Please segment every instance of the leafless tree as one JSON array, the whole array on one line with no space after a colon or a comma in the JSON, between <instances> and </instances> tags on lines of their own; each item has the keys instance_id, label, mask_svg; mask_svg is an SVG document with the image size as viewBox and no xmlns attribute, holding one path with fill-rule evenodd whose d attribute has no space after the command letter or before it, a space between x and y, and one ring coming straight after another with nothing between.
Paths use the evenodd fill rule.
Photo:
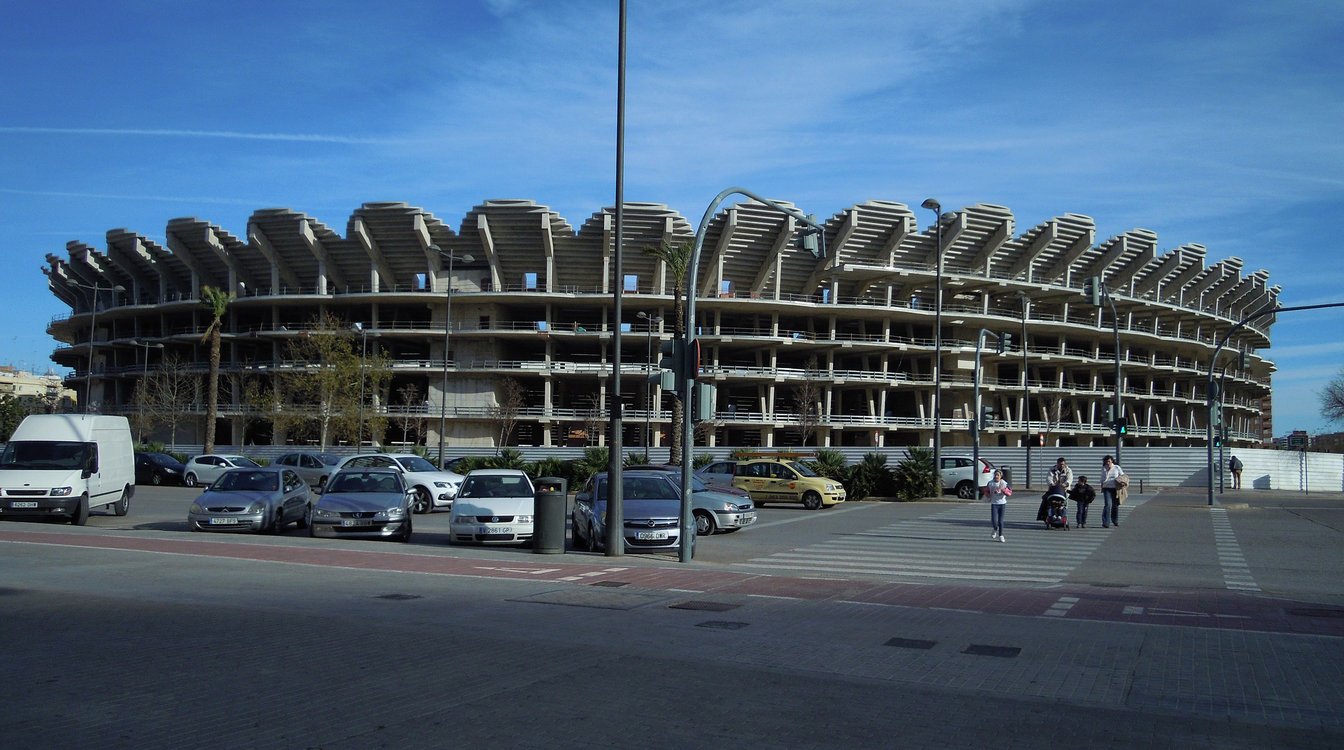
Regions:
<instances>
[{"instance_id":1,"label":"leafless tree","mask_svg":"<svg viewBox=\"0 0 1344 750\"><path fill-rule=\"evenodd\" d=\"M160 368L152 373L144 390L146 420L148 424L162 424L170 429L170 446L175 449L178 429L181 423L188 418L188 412L196 401L201 384L199 377L186 371L186 363L181 356L173 352L165 352Z\"/></svg>"},{"instance_id":2,"label":"leafless tree","mask_svg":"<svg viewBox=\"0 0 1344 750\"><path fill-rule=\"evenodd\" d=\"M793 405L799 424L802 446L807 445L821 424L821 404L822 390L819 382L818 361L814 354L806 360L804 379L792 388Z\"/></svg>"},{"instance_id":3,"label":"leafless tree","mask_svg":"<svg viewBox=\"0 0 1344 750\"><path fill-rule=\"evenodd\" d=\"M1344 368L1333 379L1329 381L1320 395L1323 415L1329 420L1335 422L1344 421Z\"/></svg>"},{"instance_id":4,"label":"leafless tree","mask_svg":"<svg viewBox=\"0 0 1344 750\"><path fill-rule=\"evenodd\" d=\"M598 445L598 437L603 431L605 423L601 402L596 393L589 396L590 404L589 409L585 412L584 417L587 445Z\"/></svg>"},{"instance_id":5,"label":"leafless tree","mask_svg":"<svg viewBox=\"0 0 1344 750\"><path fill-rule=\"evenodd\" d=\"M517 423L521 411L525 403L525 391L519 382L513 378L506 377L498 381L498 389L496 394L497 405L488 410L492 419L498 426L497 454L507 445Z\"/></svg>"},{"instance_id":6,"label":"leafless tree","mask_svg":"<svg viewBox=\"0 0 1344 750\"><path fill-rule=\"evenodd\" d=\"M418 387L412 382L397 389L397 404L402 407L394 418L395 424L403 430L403 443L409 443L409 433L412 428L416 428L418 436L423 416L415 409L422 404L422 398Z\"/></svg>"}]
</instances>

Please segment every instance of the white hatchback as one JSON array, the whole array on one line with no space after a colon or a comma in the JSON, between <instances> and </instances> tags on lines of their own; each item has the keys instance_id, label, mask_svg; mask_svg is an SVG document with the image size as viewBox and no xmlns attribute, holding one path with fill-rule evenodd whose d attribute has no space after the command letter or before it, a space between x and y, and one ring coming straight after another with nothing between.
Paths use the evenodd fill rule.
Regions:
<instances>
[{"instance_id":1,"label":"white hatchback","mask_svg":"<svg viewBox=\"0 0 1344 750\"><path fill-rule=\"evenodd\" d=\"M415 493L413 512L419 514L428 513L437 507L451 507L464 478L461 474L437 469L432 463L415 454L392 454L376 453L351 456L340 463L336 470L367 468L386 468L401 471L407 490Z\"/></svg>"},{"instance_id":2,"label":"white hatchback","mask_svg":"<svg viewBox=\"0 0 1344 750\"><path fill-rule=\"evenodd\" d=\"M972 467L973 459L972 455L955 455L941 454L940 459L942 465L940 471L944 493L955 491L960 499L975 499L981 490L990 480L996 467L985 459L980 458L980 470L977 477L973 477Z\"/></svg>"},{"instance_id":3,"label":"white hatchback","mask_svg":"<svg viewBox=\"0 0 1344 750\"><path fill-rule=\"evenodd\" d=\"M468 472L455 500L450 521L450 542L462 542L514 544L531 542L534 530L535 489L527 474L519 470L505 469L479 469Z\"/></svg>"}]
</instances>

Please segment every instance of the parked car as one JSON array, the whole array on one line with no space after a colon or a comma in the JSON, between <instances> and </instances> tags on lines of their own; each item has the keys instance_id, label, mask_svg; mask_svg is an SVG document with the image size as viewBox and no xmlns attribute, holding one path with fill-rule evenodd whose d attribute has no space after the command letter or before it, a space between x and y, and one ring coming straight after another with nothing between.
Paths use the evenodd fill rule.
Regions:
<instances>
[{"instance_id":1,"label":"parked car","mask_svg":"<svg viewBox=\"0 0 1344 750\"><path fill-rule=\"evenodd\" d=\"M185 465L171 455L163 453L135 453L135 484L144 484L161 485L166 483L171 484L182 484L184 481Z\"/></svg>"},{"instance_id":2,"label":"parked car","mask_svg":"<svg viewBox=\"0 0 1344 750\"><path fill-rule=\"evenodd\" d=\"M322 486L340 463L341 457L332 453L305 451L285 454L274 460L273 465L279 465L293 468L312 487L318 487Z\"/></svg>"},{"instance_id":3,"label":"parked car","mask_svg":"<svg viewBox=\"0 0 1344 750\"><path fill-rule=\"evenodd\" d=\"M978 477L973 482L972 471L973 456L969 455L955 455L941 454L940 458L941 466L940 472L944 493L955 491L960 499L975 499L979 494L980 488L984 487L993 476L995 465L981 457L980 461L981 467Z\"/></svg>"},{"instance_id":4,"label":"parked car","mask_svg":"<svg viewBox=\"0 0 1344 750\"><path fill-rule=\"evenodd\" d=\"M308 527L310 536L334 538L391 538L401 542L409 542L413 528L411 510L415 495L405 484L403 471L387 468L349 468L340 470L331 476L311 510Z\"/></svg>"},{"instance_id":5,"label":"parked car","mask_svg":"<svg viewBox=\"0 0 1344 750\"><path fill-rule=\"evenodd\" d=\"M436 469L432 463L415 454L380 454L362 454L346 458L338 466L338 470L365 468L387 468L403 473L406 487L415 493L413 511L419 514L428 513L438 507L450 508L464 478L461 474Z\"/></svg>"},{"instance_id":6,"label":"parked car","mask_svg":"<svg viewBox=\"0 0 1344 750\"><path fill-rule=\"evenodd\" d=\"M281 467L260 467L256 468L237 468L226 471L190 506L187 520L191 531L269 532L279 534L287 524L293 522L301 529L307 525L310 501L309 487L293 469Z\"/></svg>"},{"instance_id":7,"label":"parked car","mask_svg":"<svg viewBox=\"0 0 1344 750\"><path fill-rule=\"evenodd\" d=\"M506 543L531 543L534 531L535 489L529 477L522 470L502 469L476 469L467 474L453 503L450 524L450 542Z\"/></svg>"},{"instance_id":8,"label":"parked car","mask_svg":"<svg viewBox=\"0 0 1344 750\"><path fill-rule=\"evenodd\" d=\"M756 522L757 514L749 495L745 491L736 489L731 493L707 484L697 475L693 473L691 478L692 486L692 512L695 520L697 535L702 536L712 535L720 531L727 533L739 530ZM636 465L624 468L628 471L643 470L660 471L666 473L679 488L681 479L681 468L674 465Z\"/></svg>"},{"instance_id":9,"label":"parked car","mask_svg":"<svg viewBox=\"0 0 1344 750\"><path fill-rule=\"evenodd\" d=\"M727 474L711 474L702 469L692 471L693 475L714 490L743 498L750 498L750 494L746 491L733 486L734 475L732 470L737 462L721 462L729 464L729 470ZM682 468L674 464L637 464L623 467L627 470L657 470L673 472L679 476Z\"/></svg>"},{"instance_id":10,"label":"parked car","mask_svg":"<svg viewBox=\"0 0 1344 750\"><path fill-rule=\"evenodd\" d=\"M695 472L708 484L717 489L730 488L735 491L746 493L733 485L736 478L736 470L738 462L733 460L711 462Z\"/></svg>"},{"instance_id":11,"label":"parked car","mask_svg":"<svg viewBox=\"0 0 1344 750\"><path fill-rule=\"evenodd\" d=\"M846 498L846 492L841 482L818 475L803 463L785 458L764 457L737 462L734 485L748 491L757 506L780 502L801 503L807 510L815 510L844 502Z\"/></svg>"},{"instance_id":12,"label":"parked car","mask_svg":"<svg viewBox=\"0 0 1344 750\"><path fill-rule=\"evenodd\" d=\"M664 472L648 471L622 472L622 505L624 551L678 549L680 542L680 489ZM608 474L603 472L594 475L576 495L571 520L574 545L583 545L589 551L601 550L605 544L605 519L607 504ZM688 542L694 544L694 537Z\"/></svg>"},{"instance_id":13,"label":"parked car","mask_svg":"<svg viewBox=\"0 0 1344 750\"><path fill-rule=\"evenodd\" d=\"M188 459L184 467L184 484L189 487L211 484L227 470L235 468L260 468L259 464L245 456L237 455L205 454Z\"/></svg>"}]
</instances>

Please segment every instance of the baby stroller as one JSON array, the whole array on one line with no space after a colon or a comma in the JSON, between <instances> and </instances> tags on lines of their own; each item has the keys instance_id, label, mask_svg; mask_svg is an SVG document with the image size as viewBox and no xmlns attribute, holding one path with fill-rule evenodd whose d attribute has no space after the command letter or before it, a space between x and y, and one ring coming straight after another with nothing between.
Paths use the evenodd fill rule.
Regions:
<instances>
[{"instance_id":1,"label":"baby stroller","mask_svg":"<svg viewBox=\"0 0 1344 750\"><path fill-rule=\"evenodd\" d=\"M1056 492L1048 495L1046 499L1048 505L1045 520L1046 529L1058 528L1071 529L1067 517L1066 496Z\"/></svg>"}]
</instances>

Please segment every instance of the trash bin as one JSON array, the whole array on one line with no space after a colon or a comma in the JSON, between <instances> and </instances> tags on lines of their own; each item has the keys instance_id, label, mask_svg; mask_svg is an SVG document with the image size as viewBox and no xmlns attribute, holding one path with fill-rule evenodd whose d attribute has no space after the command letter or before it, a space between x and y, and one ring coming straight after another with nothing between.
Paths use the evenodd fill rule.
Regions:
<instances>
[{"instance_id":1,"label":"trash bin","mask_svg":"<svg viewBox=\"0 0 1344 750\"><path fill-rule=\"evenodd\" d=\"M544 477L537 480L534 508L534 531L533 540L534 554L563 554L565 550L565 538L567 503L567 480L556 477Z\"/></svg>"}]
</instances>

